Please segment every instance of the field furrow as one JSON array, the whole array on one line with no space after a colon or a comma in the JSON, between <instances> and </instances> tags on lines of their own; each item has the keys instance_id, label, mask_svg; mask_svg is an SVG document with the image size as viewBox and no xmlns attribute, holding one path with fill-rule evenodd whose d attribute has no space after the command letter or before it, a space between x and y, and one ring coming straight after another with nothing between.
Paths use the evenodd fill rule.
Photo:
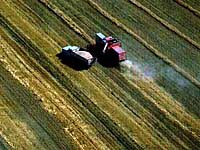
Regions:
<instances>
[{"instance_id":1,"label":"field furrow","mask_svg":"<svg viewBox=\"0 0 200 150\"><path fill-rule=\"evenodd\" d=\"M186 35L173 25L168 22L157 15L149 9L142 5L142 4L135 0L128 0L134 5L135 5L140 8L154 18L163 25L167 28L173 32L174 32L178 35L183 38L187 41L189 42L200 50L200 44L195 41L188 36Z\"/></svg>"},{"instance_id":2,"label":"field furrow","mask_svg":"<svg viewBox=\"0 0 200 150\"><path fill-rule=\"evenodd\" d=\"M186 0L173 0L176 2L180 5L186 8L187 9L188 9L194 14L200 18L200 4L198 7L198 2L194 2Z\"/></svg>"}]
</instances>

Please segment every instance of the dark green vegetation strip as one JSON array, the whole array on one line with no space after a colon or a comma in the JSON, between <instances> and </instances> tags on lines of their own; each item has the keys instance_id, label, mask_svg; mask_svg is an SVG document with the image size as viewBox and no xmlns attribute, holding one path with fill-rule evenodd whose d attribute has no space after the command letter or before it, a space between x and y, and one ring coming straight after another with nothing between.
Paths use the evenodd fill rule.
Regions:
<instances>
[{"instance_id":1,"label":"dark green vegetation strip","mask_svg":"<svg viewBox=\"0 0 200 150\"><path fill-rule=\"evenodd\" d=\"M7 150L11 149L11 147L4 138L0 135L0 149L3 150Z\"/></svg>"}]
</instances>

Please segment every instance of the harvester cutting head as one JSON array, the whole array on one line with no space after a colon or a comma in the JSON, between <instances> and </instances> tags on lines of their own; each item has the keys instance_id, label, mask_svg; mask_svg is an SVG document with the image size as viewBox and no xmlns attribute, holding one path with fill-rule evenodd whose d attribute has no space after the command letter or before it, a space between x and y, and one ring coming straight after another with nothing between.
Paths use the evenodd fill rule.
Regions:
<instances>
[{"instance_id":1,"label":"harvester cutting head","mask_svg":"<svg viewBox=\"0 0 200 150\"><path fill-rule=\"evenodd\" d=\"M126 52L122 49L122 45L120 41L117 39L110 36L109 37L105 37L102 33L96 33L96 46L98 50L101 53L105 55L109 55L109 57L115 58L115 60L119 62L122 61L126 60Z\"/></svg>"}]
</instances>

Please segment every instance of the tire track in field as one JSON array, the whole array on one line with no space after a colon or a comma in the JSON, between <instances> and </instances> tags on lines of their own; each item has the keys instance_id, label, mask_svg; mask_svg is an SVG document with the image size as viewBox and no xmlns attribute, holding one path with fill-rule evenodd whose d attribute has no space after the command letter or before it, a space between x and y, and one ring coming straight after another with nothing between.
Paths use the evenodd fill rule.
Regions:
<instances>
[{"instance_id":1,"label":"tire track in field","mask_svg":"<svg viewBox=\"0 0 200 150\"><path fill-rule=\"evenodd\" d=\"M0 131L0 145L2 145L3 146L3 150L15 149L13 148L15 147L11 144L10 140L9 142L8 140L2 133L2 131Z\"/></svg>"},{"instance_id":2,"label":"tire track in field","mask_svg":"<svg viewBox=\"0 0 200 150\"><path fill-rule=\"evenodd\" d=\"M65 22L67 23L69 27L73 29L74 31L80 35L86 40L91 43L94 43L94 40L83 30L69 17L63 14L63 13L60 9L55 6L56 5L51 4L49 0L39 0L40 4L41 3L49 9L54 14L60 18Z\"/></svg>"},{"instance_id":3,"label":"tire track in field","mask_svg":"<svg viewBox=\"0 0 200 150\"><path fill-rule=\"evenodd\" d=\"M130 29L125 25L118 20L112 16L107 12L101 8L98 4L91 0L84 0L86 1L95 9L106 18L115 24L126 32L134 37L138 41L154 54L156 56L162 60L166 63L173 67L176 71L186 78L192 83L199 88L200 88L200 82L189 73L187 72L176 64L175 62L171 60L166 56L160 52L159 51L159 50L154 47L147 42L137 34L133 31Z\"/></svg>"},{"instance_id":4,"label":"tire track in field","mask_svg":"<svg viewBox=\"0 0 200 150\"><path fill-rule=\"evenodd\" d=\"M182 38L188 42L192 45L195 46L199 51L200 49L200 44L195 41L188 36L182 32L177 28L168 22L157 15L149 9L146 7L142 5L142 4L135 0L129 0L130 3L136 6L147 13L148 14L164 26L169 30L173 32L178 35L178 36Z\"/></svg>"},{"instance_id":5,"label":"tire track in field","mask_svg":"<svg viewBox=\"0 0 200 150\"><path fill-rule=\"evenodd\" d=\"M133 147L137 145L133 143L132 139L125 134L124 131L123 131L114 124L110 122L113 122L102 112L99 110L95 113L94 114L98 113L100 116L97 117L101 118L100 117L102 118L103 115L105 119L104 121L103 119L103 122L107 120L110 120L108 123L103 123L108 126L107 127L119 140L120 141L126 146ZM90 109L90 110L96 108L97 108L93 103L89 102L93 105L95 106L92 106ZM81 94L79 93L74 93L77 98L78 96L78 95L79 95ZM83 104L87 106L90 103L86 102L88 103L83 102L85 103ZM121 137L125 136L124 139ZM84 97L88 99L86 96ZM107 124L109 123L109 127ZM69 87L66 87L66 84L65 87L67 88ZM53 63L52 66L54 66ZM84 95L83 92L82 94ZM78 89L77 91L79 91ZM80 96L78 97L82 97ZM126 142L125 140L126 138Z\"/></svg>"},{"instance_id":6,"label":"tire track in field","mask_svg":"<svg viewBox=\"0 0 200 150\"><path fill-rule=\"evenodd\" d=\"M174 1L181 6L187 9L191 12L196 16L199 18L200 18L200 12L188 4L182 0L172 0Z\"/></svg>"}]
</instances>

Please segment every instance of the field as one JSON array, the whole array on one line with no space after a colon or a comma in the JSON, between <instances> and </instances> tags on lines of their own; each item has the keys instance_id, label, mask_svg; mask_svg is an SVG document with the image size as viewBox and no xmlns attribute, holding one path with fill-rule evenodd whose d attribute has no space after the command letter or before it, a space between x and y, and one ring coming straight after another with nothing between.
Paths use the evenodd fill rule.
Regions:
<instances>
[{"instance_id":1,"label":"field","mask_svg":"<svg viewBox=\"0 0 200 150\"><path fill-rule=\"evenodd\" d=\"M152 149L172 149L200 149L200 3L194 0L171 0L165 1L157 0L68 0L1 0L0 5L0 126L0 149L4 150L17 149L53 149L67 149L71 150L78 149ZM78 45L84 47L88 44L94 44L95 32L99 32L117 37L122 41L123 47L127 52L127 61L120 63L120 67L112 68L103 67L98 62L88 70L77 71L62 63L56 55L60 52L62 47L69 45Z\"/></svg>"}]
</instances>

